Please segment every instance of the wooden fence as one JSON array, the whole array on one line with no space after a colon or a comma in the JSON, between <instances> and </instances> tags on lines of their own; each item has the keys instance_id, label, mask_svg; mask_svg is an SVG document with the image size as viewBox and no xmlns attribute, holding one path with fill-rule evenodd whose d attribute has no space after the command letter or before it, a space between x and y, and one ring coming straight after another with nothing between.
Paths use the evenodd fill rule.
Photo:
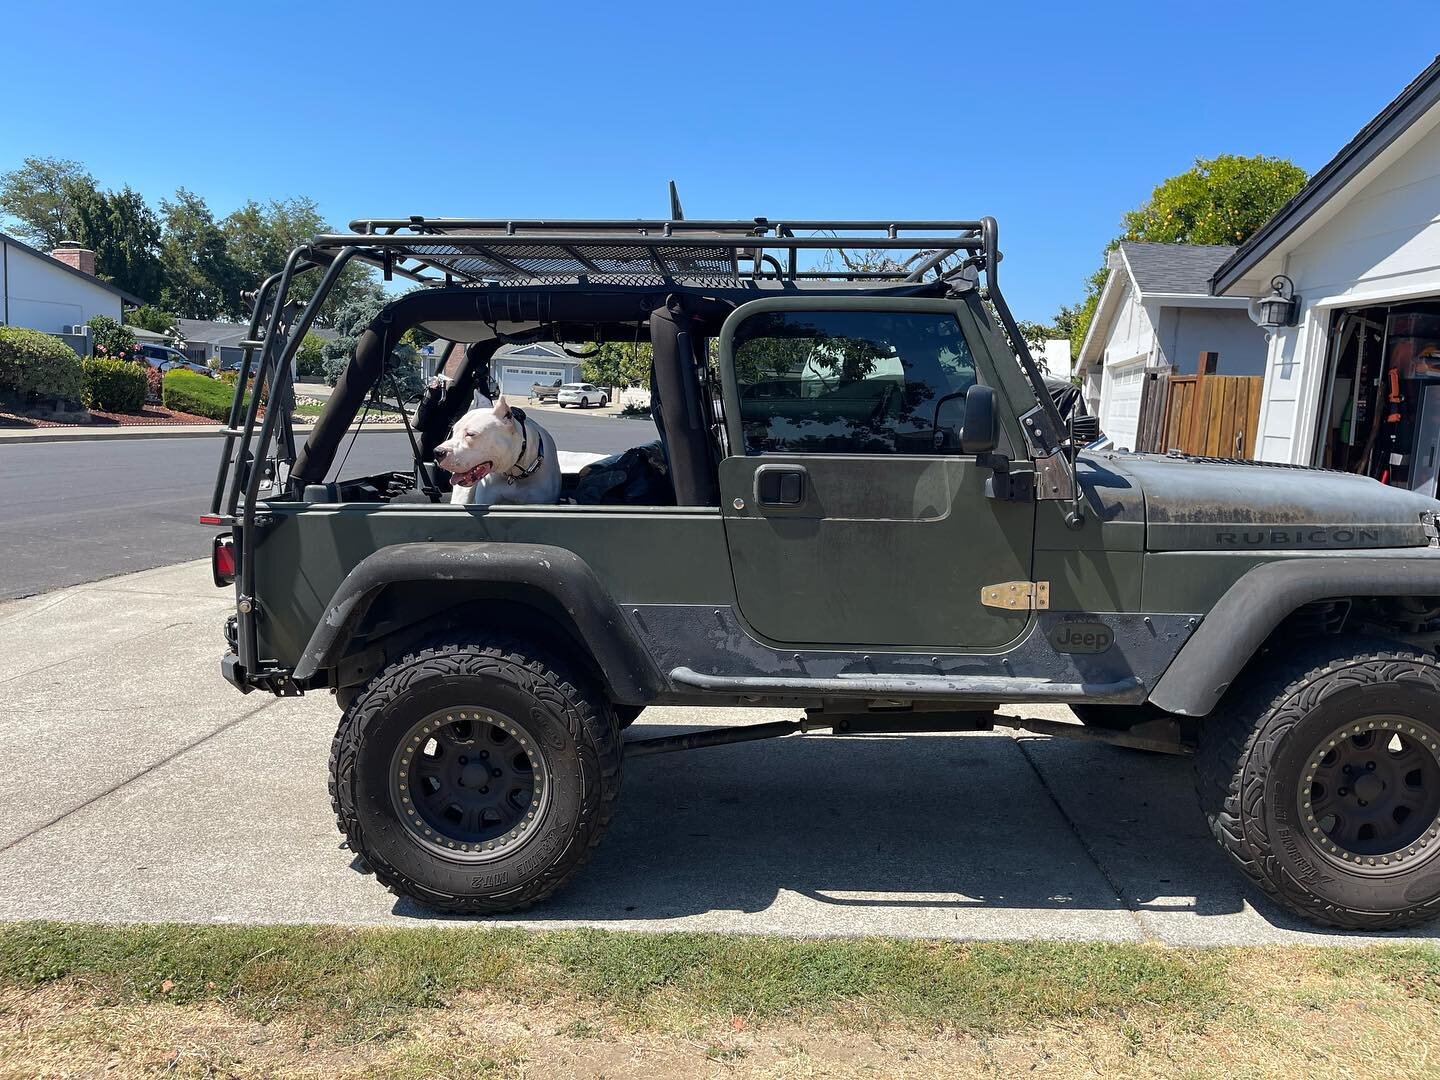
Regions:
<instances>
[{"instance_id":1,"label":"wooden fence","mask_svg":"<svg viewBox=\"0 0 1440 1080\"><path fill-rule=\"evenodd\" d=\"M1174 450L1201 456L1247 459L1253 458L1255 451L1263 377L1207 375L1178 376L1171 374L1165 382L1164 407L1157 435L1161 436L1153 449L1159 452Z\"/></svg>"}]
</instances>

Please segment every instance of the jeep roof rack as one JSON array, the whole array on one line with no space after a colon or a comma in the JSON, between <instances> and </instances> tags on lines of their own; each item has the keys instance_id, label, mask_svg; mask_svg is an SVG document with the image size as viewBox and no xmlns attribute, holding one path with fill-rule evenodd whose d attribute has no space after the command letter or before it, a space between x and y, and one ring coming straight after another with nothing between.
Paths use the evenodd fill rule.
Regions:
<instances>
[{"instance_id":1,"label":"jeep roof rack","mask_svg":"<svg viewBox=\"0 0 1440 1080\"><path fill-rule=\"evenodd\" d=\"M917 282L930 272L939 277L953 275L959 268L944 263L956 255L993 265L995 231L993 219L964 221L686 220L506 220L414 217L351 221L352 232L316 236L310 246L316 250L354 248L362 259L411 278L435 284L549 284L582 283L638 285L696 284L718 286L738 284L744 280ZM801 252L843 252L849 250L895 252L892 266L876 269L818 266L802 262Z\"/></svg>"}]
</instances>

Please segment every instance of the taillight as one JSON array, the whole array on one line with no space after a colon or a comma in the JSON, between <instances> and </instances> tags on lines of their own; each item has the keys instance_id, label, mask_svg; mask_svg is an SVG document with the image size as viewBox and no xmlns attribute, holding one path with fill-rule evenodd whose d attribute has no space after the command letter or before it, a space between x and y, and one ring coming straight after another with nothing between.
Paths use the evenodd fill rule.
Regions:
<instances>
[{"instance_id":1,"label":"taillight","mask_svg":"<svg viewBox=\"0 0 1440 1080\"><path fill-rule=\"evenodd\" d=\"M212 545L212 576L216 587L226 587L234 582L237 570L237 560L232 535L227 533L215 536Z\"/></svg>"}]
</instances>

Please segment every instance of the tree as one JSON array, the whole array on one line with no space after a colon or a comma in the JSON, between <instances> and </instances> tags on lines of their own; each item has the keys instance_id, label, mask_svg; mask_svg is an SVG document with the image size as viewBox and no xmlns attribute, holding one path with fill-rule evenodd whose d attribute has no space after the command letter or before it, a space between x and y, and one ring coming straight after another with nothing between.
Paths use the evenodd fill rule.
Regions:
<instances>
[{"instance_id":1,"label":"tree","mask_svg":"<svg viewBox=\"0 0 1440 1080\"><path fill-rule=\"evenodd\" d=\"M330 385L334 385L350 360L360 337L390 299L371 281L373 291L365 292L349 299L335 311L334 326L337 336L324 345L324 379ZM397 396L403 401L413 401L420 396L423 386L416 348L401 339L386 358L385 371L377 383L382 397Z\"/></svg>"},{"instance_id":2,"label":"tree","mask_svg":"<svg viewBox=\"0 0 1440 1080\"><path fill-rule=\"evenodd\" d=\"M67 185L73 213L72 238L95 252L97 275L120 288L147 300L159 297L162 276L159 249L161 232L159 221L141 195L128 186L118 191L100 191L77 182Z\"/></svg>"},{"instance_id":3,"label":"tree","mask_svg":"<svg viewBox=\"0 0 1440 1080\"><path fill-rule=\"evenodd\" d=\"M261 204L251 200L225 218L221 225L229 255L237 269L244 289L253 291L267 276L282 270L291 250L318 234L332 231L314 201L308 198L294 198ZM339 311L357 301L373 299L380 291L371 268L352 262L342 273L317 318L318 325L338 329ZM318 270L294 279L289 295L302 301L309 301L320 278ZM228 313L237 318L249 315L246 305L237 303Z\"/></svg>"},{"instance_id":4,"label":"tree","mask_svg":"<svg viewBox=\"0 0 1440 1080\"><path fill-rule=\"evenodd\" d=\"M648 384L652 361L651 345L648 340L632 342L607 342L600 344L595 354L582 360L580 372L582 380L602 386L620 388L627 388Z\"/></svg>"},{"instance_id":5,"label":"tree","mask_svg":"<svg viewBox=\"0 0 1440 1080\"><path fill-rule=\"evenodd\" d=\"M1145 203L1124 215L1125 232L1106 246L1106 255L1122 240L1167 243L1240 245L1305 185L1307 173L1288 160L1260 155L1251 156L1221 155L1211 159L1197 159L1192 168L1159 184ZM1054 321L1069 328L1072 358L1077 358L1109 274L1108 266L1103 266L1087 278L1085 295L1076 307L1062 307Z\"/></svg>"},{"instance_id":6,"label":"tree","mask_svg":"<svg viewBox=\"0 0 1440 1080\"><path fill-rule=\"evenodd\" d=\"M209 320L240 312L243 306L241 299L242 276L228 250L226 236L202 197L181 187L171 200L161 199L162 233L159 253L163 282L159 299L162 306L187 318Z\"/></svg>"},{"instance_id":7,"label":"tree","mask_svg":"<svg viewBox=\"0 0 1440 1080\"><path fill-rule=\"evenodd\" d=\"M131 326L137 326L155 333L167 335L173 342L181 340L177 325L177 317L171 313L150 305L144 305L137 308L125 310L124 323Z\"/></svg>"},{"instance_id":8,"label":"tree","mask_svg":"<svg viewBox=\"0 0 1440 1080\"><path fill-rule=\"evenodd\" d=\"M1238 245L1246 240L1306 183L1306 172L1288 160L1260 155L1252 157L1221 155L1212 159L1198 159L1191 169L1168 179L1155 188L1147 202L1124 216L1126 240L1173 243Z\"/></svg>"},{"instance_id":9,"label":"tree","mask_svg":"<svg viewBox=\"0 0 1440 1080\"><path fill-rule=\"evenodd\" d=\"M76 193L96 190L93 178L79 163L64 159L31 156L25 158L19 168L0 175L0 211L17 221L14 230L20 238L45 251L53 250L64 240L76 238L70 233L74 223L73 202Z\"/></svg>"}]
</instances>

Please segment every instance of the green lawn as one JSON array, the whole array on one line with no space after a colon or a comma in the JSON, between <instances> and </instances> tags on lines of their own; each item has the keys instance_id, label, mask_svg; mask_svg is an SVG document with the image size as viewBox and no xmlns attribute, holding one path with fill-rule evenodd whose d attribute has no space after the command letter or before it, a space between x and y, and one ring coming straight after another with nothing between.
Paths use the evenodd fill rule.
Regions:
<instances>
[{"instance_id":1,"label":"green lawn","mask_svg":"<svg viewBox=\"0 0 1440 1080\"><path fill-rule=\"evenodd\" d=\"M837 940L464 928L386 929L11 924L0 928L0 1074L160 1071L199 1075L636 1075L636 1055L657 1064L653 1074L689 1076L723 1067L729 1075L1011 1075L1038 1070L1045 1075L1332 1076L1430 1076L1440 1074L1440 951L1430 945L1190 950L1144 945Z\"/></svg>"}]
</instances>

